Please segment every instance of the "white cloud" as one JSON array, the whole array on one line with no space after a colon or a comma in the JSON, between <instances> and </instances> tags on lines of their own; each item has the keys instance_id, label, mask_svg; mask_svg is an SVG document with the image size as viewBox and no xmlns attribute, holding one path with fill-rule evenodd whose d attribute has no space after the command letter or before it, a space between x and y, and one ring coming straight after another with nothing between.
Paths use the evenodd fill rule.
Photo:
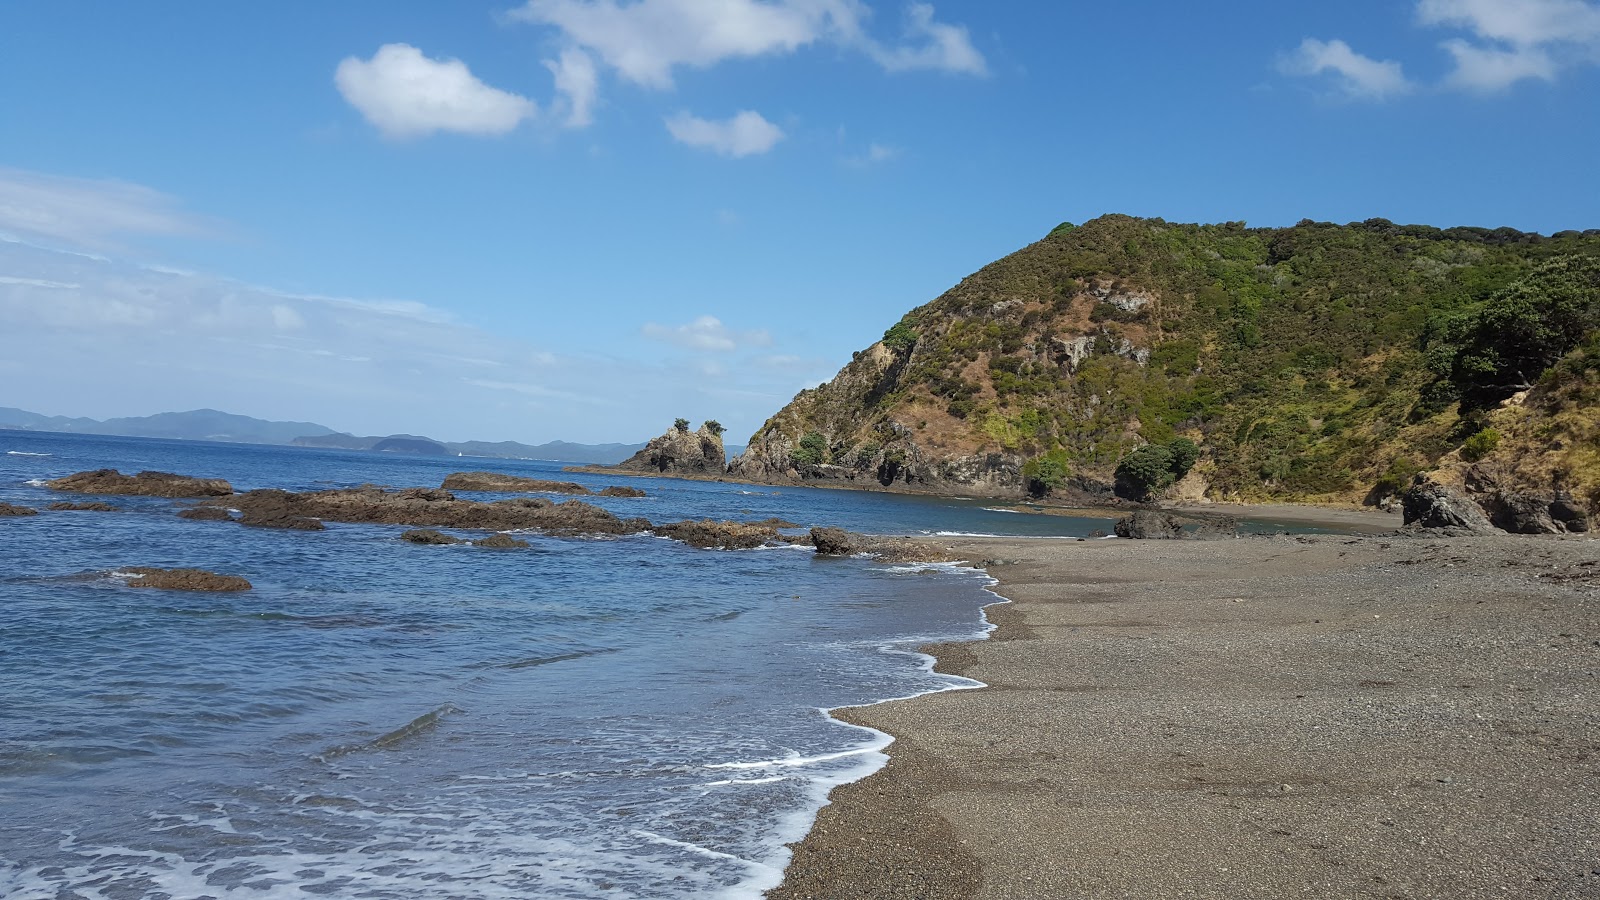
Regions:
<instances>
[{"instance_id":1,"label":"white cloud","mask_svg":"<svg viewBox=\"0 0 1600 900\"><path fill-rule=\"evenodd\" d=\"M465 64L458 59L432 60L415 47L402 43L383 45L369 61L349 56L338 65L334 80L342 96L387 137L398 139L424 136L440 131L487 136L506 134L537 113L534 101L487 85L474 76Z\"/></svg>"},{"instance_id":2,"label":"white cloud","mask_svg":"<svg viewBox=\"0 0 1600 900\"><path fill-rule=\"evenodd\" d=\"M899 148L884 144L873 142L862 153L844 158L843 162L847 165L857 168L865 168L886 163L898 158L902 152Z\"/></svg>"},{"instance_id":3,"label":"white cloud","mask_svg":"<svg viewBox=\"0 0 1600 900\"><path fill-rule=\"evenodd\" d=\"M566 127L583 128L592 124L592 110L598 94L598 75L593 59L585 51L569 47L562 52L559 58L545 63L554 76L556 90L561 99L559 103Z\"/></svg>"},{"instance_id":4,"label":"white cloud","mask_svg":"<svg viewBox=\"0 0 1600 900\"><path fill-rule=\"evenodd\" d=\"M1474 40L1454 38L1441 44L1456 63L1446 83L1453 87L1480 92L1499 91L1528 78L1554 82L1563 67L1600 63L1600 5L1578 0L1418 0L1417 15L1423 25L1469 30Z\"/></svg>"},{"instance_id":5,"label":"white cloud","mask_svg":"<svg viewBox=\"0 0 1600 900\"><path fill-rule=\"evenodd\" d=\"M756 112L745 110L726 120L716 121L700 118L683 111L665 120L666 127L676 140L691 147L710 150L721 155L737 158L766 153L785 137L783 131Z\"/></svg>"},{"instance_id":6,"label":"white cloud","mask_svg":"<svg viewBox=\"0 0 1600 900\"><path fill-rule=\"evenodd\" d=\"M1279 69L1289 75L1311 77L1332 74L1341 93L1353 98L1380 100L1409 91L1411 86L1398 62L1375 60L1357 53L1343 40L1323 41L1307 37L1297 49L1280 60Z\"/></svg>"},{"instance_id":7,"label":"white cloud","mask_svg":"<svg viewBox=\"0 0 1600 900\"><path fill-rule=\"evenodd\" d=\"M277 329L285 331L297 331L305 328L306 323L303 317L292 308L286 305L280 304L272 307L271 312L274 325Z\"/></svg>"},{"instance_id":8,"label":"white cloud","mask_svg":"<svg viewBox=\"0 0 1600 900\"><path fill-rule=\"evenodd\" d=\"M114 180L75 178L0 167L0 231L73 246L106 249L115 248L122 237L206 236L223 230L219 224L183 210L176 199L148 187Z\"/></svg>"},{"instance_id":9,"label":"white cloud","mask_svg":"<svg viewBox=\"0 0 1600 900\"><path fill-rule=\"evenodd\" d=\"M906 45L887 46L871 41L863 41L862 45L868 55L888 71L894 72L923 69L978 75L987 75L986 61L973 45L965 27L936 22L934 6L924 3L913 3L907 8Z\"/></svg>"},{"instance_id":10,"label":"white cloud","mask_svg":"<svg viewBox=\"0 0 1600 900\"><path fill-rule=\"evenodd\" d=\"M669 326L648 322L641 330L646 337L692 350L718 352L731 352L743 346L766 346L771 344L771 335L765 331L735 332L729 329L716 317L705 315L685 325Z\"/></svg>"}]
</instances>

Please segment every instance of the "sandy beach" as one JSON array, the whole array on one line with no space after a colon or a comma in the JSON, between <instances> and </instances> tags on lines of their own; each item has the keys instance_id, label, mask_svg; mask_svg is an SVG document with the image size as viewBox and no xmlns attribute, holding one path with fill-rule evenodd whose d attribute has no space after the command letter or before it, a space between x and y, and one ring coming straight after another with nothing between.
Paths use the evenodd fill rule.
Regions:
<instances>
[{"instance_id":1,"label":"sandy beach","mask_svg":"<svg viewBox=\"0 0 1600 900\"><path fill-rule=\"evenodd\" d=\"M895 734L889 765L869 779L836 789L773 898L955 898L1600 897L1600 542L1590 539L1274 537L1208 542L970 539L955 546L1001 581L994 590L1015 602L988 609L998 628L988 641L934 648L941 670L978 678L990 687L843 711L839 717Z\"/></svg>"}]
</instances>

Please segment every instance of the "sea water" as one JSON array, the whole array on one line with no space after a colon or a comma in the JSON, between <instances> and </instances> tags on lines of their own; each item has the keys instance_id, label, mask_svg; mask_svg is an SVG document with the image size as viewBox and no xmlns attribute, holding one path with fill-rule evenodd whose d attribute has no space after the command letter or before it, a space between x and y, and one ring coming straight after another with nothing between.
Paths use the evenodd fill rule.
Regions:
<instances>
[{"instance_id":1,"label":"sea water","mask_svg":"<svg viewBox=\"0 0 1600 900\"><path fill-rule=\"evenodd\" d=\"M9 898L647 898L755 897L773 884L831 788L880 767L888 736L832 721L825 709L975 685L934 672L918 645L984 635L988 579L973 570L817 558L802 549L709 552L651 536L564 540L528 534L531 550L417 546L399 540L400 527L329 523L325 532L286 532L177 518L178 501L107 497L121 512L50 512L0 520L0 895ZM450 471L485 469L525 476L644 487L648 498L593 498L623 517L786 520L887 534L982 533L1070 536L1110 527L1110 520L1013 515L972 502L854 492L566 474L553 462L440 458L197 442L0 432L0 500L41 508L58 498L43 481L90 468L153 469L229 479L237 489L437 486ZM195 567L248 577L250 593L204 594L128 588L107 573L129 566Z\"/></svg>"}]
</instances>

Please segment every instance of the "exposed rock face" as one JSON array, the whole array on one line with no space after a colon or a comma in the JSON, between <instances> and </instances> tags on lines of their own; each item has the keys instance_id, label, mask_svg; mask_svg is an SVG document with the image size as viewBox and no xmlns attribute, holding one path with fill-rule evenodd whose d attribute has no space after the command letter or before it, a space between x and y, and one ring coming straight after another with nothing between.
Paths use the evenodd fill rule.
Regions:
<instances>
[{"instance_id":1,"label":"exposed rock face","mask_svg":"<svg viewBox=\"0 0 1600 900\"><path fill-rule=\"evenodd\" d=\"M239 576L223 575L199 569L166 569L142 567L119 569L119 572L128 575L127 586L137 588L153 588L171 590L207 592L236 592L252 590L252 586L248 580Z\"/></svg>"},{"instance_id":2,"label":"exposed rock face","mask_svg":"<svg viewBox=\"0 0 1600 900\"><path fill-rule=\"evenodd\" d=\"M98 501L84 502L73 502L59 501L48 504L47 509L53 511L92 511L113 512L118 511L118 507Z\"/></svg>"},{"instance_id":3,"label":"exposed rock face","mask_svg":"<svg viewBox=\"0 0 1600 900\"><path fill-rule=\"evenodd\" d=\"M37 510L27 507L19 506L3 502L0 502L0 517L20 517L37 515Z\"/></svg>"},{"instance_id":4,"label":"exposed rock face","mask_svg":"<svg viewBox=\"0 0 1600 900\"><path fill-rule=\"evenodd\" d=\"M527 549L532 545L527 541L515 538L503 533L497 533L486 538L480 539L472 542L474 546L489 549Z\"/></svg>"},{"instance_id":5,"label":"exposed rock face","mask_svg":"<svg viewBox=\"0 0 1600 900\"><path fill-rule=\"evenodd\" d=\"M609 486L598 492L598 496L618 498L642 498L648 496L646 491L636 488L624 486Z\"/></svg>"},{"instance_id":6,"label":"exposed rock face","mask_svg":"<svg viewBox=\"0 0 1600 900\"><path fill-rule=\"evenodd\" d=\"M1565 525L1556 521L1551 514L1552 501L1548 498L1515 492L1496 492L1478 501L1494 526L1513 534L1558 534L1567 531Z\"/></svg>"},{"instance_id":7,"label":"exposed rock face","mask_svg":"<svg viewBox=\"0 0 1600 900\"><path fill-rule=\"evenodd\" d=\"M658 525L652 529L655 534L683 542L697 548L731 550L757 548L783 539L773 526L762 523L746 523L727 521L702 520L698 521L689 520L680 522Z\"/></svg>"},{"instance_id":8,"label":"exposed rock face","mask_svg":"<svg viewBox=\"0 0 1600 900\"><path fill-rule=\"evenodd\" d=\"M607 511L578 500L556 503L543 498L516 498L486 503L460 500L447 490L419 488L392 492L372 487L301 493L272 490L253 491L230 498L228 503L242 510L242 523L286 527L303 527L299 523L309 520L491 530L496 531L531 529L559 535L619 535L649 529L649 523L641 519L622 520Z\"/></svg>"},{"instance_id":9,"label":"exposed rock face","mask_svg":"<svg viewBox=\"0 0 1600 900\"><path fill-rule=\"evenodd\" d=\"M447 535L432 529L413 529L400 534L400 539L411 543L429 545L454 545L466 542L462 539Z\"/></svg>"},{"instance_id":10,"label":"exposed rock face","mask_svg":"<svg viewBox=\"0 0 1600 900\"><path fill-rule=\"evenodd\" d=\"M835 527L817 527L810 530L810 536L815 550L819 555L836 556L849 556L857 552L848 532Z\"/></svg>"},{"instance_id":11,"label":"exposed rock face","mask_svg":"<svg viewBox=\"0 0 1600 900\"><path fill-rule=\"evenodd\" d=\"M676 426L648 443L645 448L615 467L621 470L673 475L721 475L725 471L727 463L720 427L708 421L695 433Z\"/></svg>"},{"instance_id":12,"label":"exposed rock face","mask_svg":"<svg viewBox=\"0 0 1600 900\"><path fill-rule=\"evenodd\" d=\"M225 480L200 478L156 471L145 471L129 477L112 468L78 473L48 482L47 486L52 490L91 494L148 496L170 498L199 498L227 496L233 493L233 487Z\"/></svg>"},{"instance_id":13,"label":"exposed rock face","mask_svg":"<svg viewBox=\"0 0 1600 900\"><path fill-rule=\"evenodd\" d=\"M232 515L226 508L211 506L199 506L182 510L177 514L181 518L202 521L235 521Z\"/></svg>"},{"instance_id":14,"label":"exposed rock face","mask_svg":"<svg viewBox=\"0 0 1600 900\"><path fill-rule=\"evenodd\" d=\"M452 491L555 493L578 495L588 495L592 493L587 487L571 482L561 482L536 479L479 471L481 472L452 473L444 481L441 488Z\"/></svg>"},{"instance_id":15,"label":"exposed rock face","mask_svg":"<svg viewBox=\"0 0 1600 900\"><path fill-rule=\"evenodd\" d=\"M1181 539L1185 537L1182 520L1166 513L1150 510L1139 510L1117 521L1114 526L1114 532L1118 537L1133 539Z\"/></svg>"},{"instance_id":16,"label":"exposed rock face","mask_svg":"<svg viewBox=\"0 0 1600 900\"><path fill-rule=\"evenodd\" d=\"M1419 478L1401 497L1405 526L1430 529L1451 528L1479 534L1492 534L1498 531L1478 505L1456 489Z\"/></svg>"},{"instance_id":17,"label":"exposed rock face","mask_svg":"<svg viewBox=\"0 0 1600 900\"><path fill-rule=\"evenodd\" d=\"M1569 533L1587 533L1590 529L1589 518L1583 505L1568 497L1564 497L1554 500L1549 507L1549 512L1552 518L1561 524Z\"/></svg>"}]
</instances>

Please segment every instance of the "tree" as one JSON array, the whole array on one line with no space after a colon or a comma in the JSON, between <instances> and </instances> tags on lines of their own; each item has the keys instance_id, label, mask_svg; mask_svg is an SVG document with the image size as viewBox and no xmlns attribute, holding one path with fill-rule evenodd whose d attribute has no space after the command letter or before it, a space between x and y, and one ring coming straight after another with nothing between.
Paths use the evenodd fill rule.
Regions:
<instances>
[{"instance_id":1,"label":"tree","mask_svg":"<svg viewBox=\"0 0 1600 900\"><path fill-rule=\"evenodd\" d=\"M720 437L725 431L725 427L715 420L707 420L702 426L714 435Z\"/></svg>"},{"instance_id":2,"label":"tree","mask_svg":"<svg viewBox=\"0 0 1600 900\"><path fill-rule=\"evenodd\" d=\"M916 343L918 339L918 333L903 319L884 333L883 342L890 350L897 352L910 350Z\"/></svg>"},{"instance_id":3,"label":"tree","mask_svg":"<svg viewBox=\"0 0 1600 900\"><path fill-rule=\"evenodd\" d=\"M826 440L820 433L812 431L805 434L799 441L796 447L790 454L792 463L798 468L804 468L820 464L826 461L827 455L827 445Z\"/></svg>"},{"instance_id":4,"label":"tree","mask_svg":"<svg viewBox=\"0 0 1600 900\"><path fill-rule=\"evenodd\" d=\"M1045 454L1031 459L1025 464L1022 471L1028 492L1035 497L1045 496L1065 486L1071 475L1070 460L1067 450L1057 449Z\"/></svg>"},{"instance_id":5,"label":"tree","mask_svg":"<svg viewBox=\"0 0 1600 900\"><path fill-rule=\"evenodd\" d=\"M1144 500L1185 476L1199 459L1200 449L1190 438L1177 437L1165 443L1149 444L1138 448L1123 458L1116 470L1117 494L1139 500Z\"/></svg>"},{"instance_id":6,"label":"tree","mask_svg":"<svg viewBox=\"0 0 1600 900\"><path fill-rule=\"evenodd\" d=\"M675 419L673 427L676 431L686 433L689 429L690 423L688 419L679 417Z\"/></svg>"}]
</instances>

